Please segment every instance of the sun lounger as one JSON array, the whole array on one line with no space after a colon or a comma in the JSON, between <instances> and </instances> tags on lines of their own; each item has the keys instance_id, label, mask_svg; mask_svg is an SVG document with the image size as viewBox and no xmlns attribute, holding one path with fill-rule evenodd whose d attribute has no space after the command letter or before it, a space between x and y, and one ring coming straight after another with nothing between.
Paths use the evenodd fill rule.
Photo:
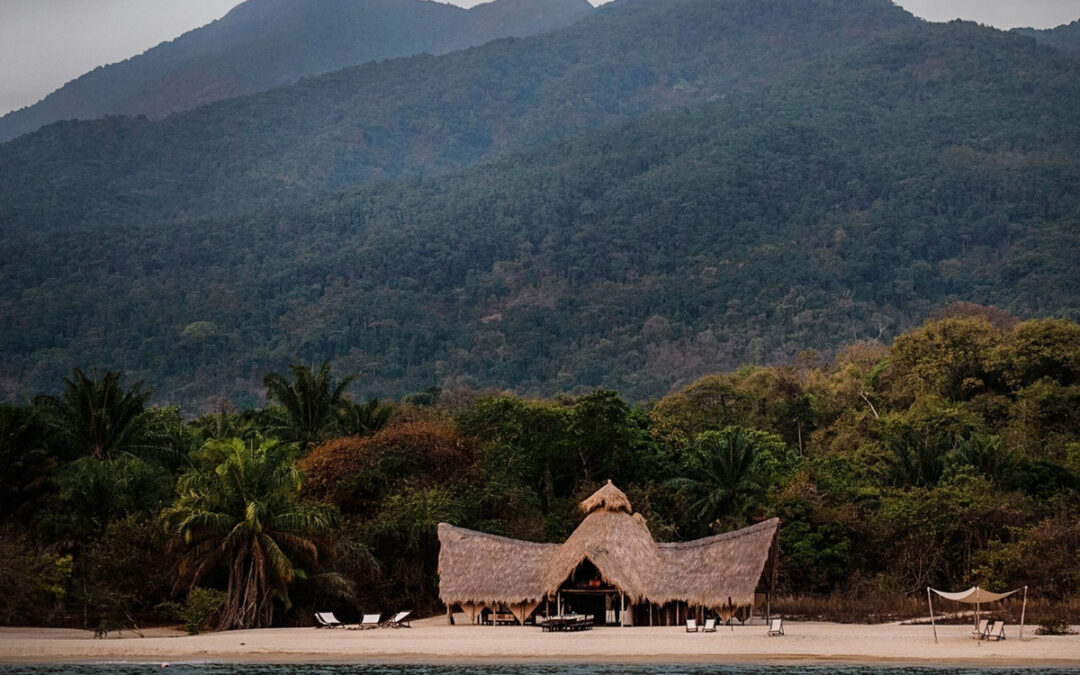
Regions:
<instances>
[{"instance_id":1,"label":"sun lounger","mask_svg":"<svg viewBox=\"0 0 1080 675\"><path fill-rule=\"evenodd\" d=\"M695 619L686 619L686 632L698 632L698 627Z\"/></svg>"},{"instance_id":2,"label":"sun lounger","mask_svg":"<svg viewBox=\"0 0 1080 675\"><path fill-rule=\"evenodd\" d=\"M397 612L393 617L382 623L382 627L405 628L410 628L409 622L407 618L412 612L411 610Z\"/></svg>"},{"instance_id":3,"label":"sun lounger","mask_svg":"<svg viewBox=\"0 0 1080 675\"><path fill-rule=\"evenodd\" d=\"M1005 640L1005 621L994 621L987 630L986 639L994 641Z\"/></svg>"},{"instance_id":4,"label":"sun lounger","mask_svg":"<svg viewBox=\"0 0 1080 675\"><path fill-rule=\"evenodd\" d=\"M367 629L379 627L381 614L364 614L361 621L358 626L359 629Z\"/></svg>"},{"instance_id":5,"label":"sun lounger","mask_svg":"<svg viewBox=\"0 0 1080 675\"><path fill-rule=\"evenodd\" d=\"M716 620L717 619L713 618L706 619L703 627L701 632L716 632Z\"/></svg>"},{"instance_id":6,"label":"sun lounger","mask_svg":"<svg viewBox=\"0 0 1080 675\"><path fill-rule=\"evenodd\" d=\"M978 626L974 632L973 630L972 636L973 638L981 640L986 638L988 630L989 620L987 619L981 619L978 624Z\"/></svg>"},{"instance_id":7,"label":"sun lounger","mask_svg":"<svg viewBox=\"0 0 1080 675\"><path fill-rule=\"evenodd\" d=\"M317 623L316 628L328 627L327 628L343 627L343 625L335 616L332 612L326 612L318 613L318 612L314 614Z\"/></svg>"},{"instance_id":8,"label":"sun lounger","mask_svg":"<svg viewBox=\"0 0 1080 675\"><path fill-rule=\"evenodd\" d=\"M767 635L771 636L776 635L780 636L784 635L783 623L783 618L776 618L771 621L769 629Z\"/></svg>"}]
</instances>

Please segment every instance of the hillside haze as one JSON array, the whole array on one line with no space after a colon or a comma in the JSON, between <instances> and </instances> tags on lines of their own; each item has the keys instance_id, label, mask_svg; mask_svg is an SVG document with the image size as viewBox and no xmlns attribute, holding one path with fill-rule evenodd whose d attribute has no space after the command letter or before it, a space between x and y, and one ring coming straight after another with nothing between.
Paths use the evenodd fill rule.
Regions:
<instances>
[{"instance_id":1,"label":"hillside haze","mask_svg":"<svg viewBox=\"0 0 1080 675\"><path fill-rule=\"evenodd\" d=\"M1080 64L1029 38L967 23L926 24L886 3L828 0L733 2L686 0L667 4L620 1L559 32L447 54L370 65L153 122L130 120L58 124L0 147L5 238L1 241L0 350L5 356L5 395L50 389L74 366L121 368L158 389L158 399L205 411L224 395L240 406L257 403L263 373L330 358L340 371L359 372L362 394L396 395L433 386L504 387L539 395L609 386L636 400L653 398L715 370L794 359L806 347L828 350L860 338L887 340L956 299L998 306L1019 316L1076 315L1080 293L1073 260L1080 249L1080 124L1072 103L1080 98ZM307 188L269 200L263 189L281 189L286 179L311 181ZM171 152L208 174L184 187L181 166ZM353 181L344 192L300 199Z\"/></svg>"},{"instance_id":2,"label":"hillside haze","mask_svg":"<svg viewBox=\"0 0 1080 675\"><path fill-rule=\"evenodd\" d=\"M153 119L215 101L293 83L301 77L321 74L370 61L423 53L442 54L499 38L530 35L565 26L593 11L587 0L497 0L468 9L426 0L247 0L220 19L125 61L98 68L70 82L41 101L0 118L0 141L8 140L58 120L99 118L108 115L145 115Z\"/></svg>"},{"instance_id":3,"label":"hillside haze","mask_svg":"<svg viewBox=\"0 0 1080 675\"><path fill-rule=\"evenodd\" d=\"M564 30L530 38L501 40L437 57L421 56L366 64L251 96L219 102L162 120L130 119L59 123L0 146L0 173L10 178L0 186L7 222L51 227L83 222L133 222L192 214L210 214L294 201L359 183L458 170L499 153L547 142L655 110L694 104L759 89L810 60L841 51L886 32L919 24L916 19L886 0L624 0L606 5Z\"/></svg>"},{"instance_id":4,"label":"hillside haze","mask_svg":"<svg viewBox=\"0 0 1080 675\"><path fill-rule=\"evenodd\" d=\"M1018 28L1013 32L1032 37L1061 51L1074 57L1080 57L1080 19L1071 23L1050 29Z\"/></svg>"}]
</instances>

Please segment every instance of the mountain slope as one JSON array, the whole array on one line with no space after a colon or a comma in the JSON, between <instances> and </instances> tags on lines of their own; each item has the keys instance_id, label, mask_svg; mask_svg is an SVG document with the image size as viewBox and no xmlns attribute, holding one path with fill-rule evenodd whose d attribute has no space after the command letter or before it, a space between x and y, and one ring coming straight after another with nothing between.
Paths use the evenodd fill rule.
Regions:
<instances>
[{"instance_id":1,"label":"mountain slope","mask_svg":"<svg viewBox=\"0 0 1080 675\"><path fill-rule=\"evenodd\" d=\"M686 105L758 89L811 59L843 50L880 34L919 24L916 19L886 0L624 0L606 5L566 29L531 38L503 40L437 57L421 56L364 65L251 96L222 101L162 120L120 119L55 124L0 146L2 226L47 227L83 222L137 221L285 203L361 182L453 171L501 152L549 141L653 110Z\"/></svg>"},{"instance_id":2,"label":"mountain slope","mask_svg":"<svg viewBox=\"0 0 1080 675\"><path fill-rule=\"evenodd\" d=\"M1069 24L1059 26L1051 29L1017 28L1013 32L1032 37L1061 51L1074 57L1080 57L1080 19Z\"/></svg>"},{"instance_id":3,"label":"mountain slope","mask_svg":"<svg viewBox=\"0 0 1080 675\"><path fill-rule=\"evenodd\" d=\"M1080 95L1080 66L1033 41L969 24L922 25L808 64L764 92L646 116L455 175L369 186L306 206L257 211L237 218L24 232L0 242L5 290L0 308L0 352L6 354L10 393L48 389L73 365L123 367L157 387L160 399L209 409L216 394L251 405L262 374L291 362L333 359L342 370L362 372L367 393L396 394L429 386L508 387L535 395L606 385L643 400L719 369L792 358L806 346L828 349L861 337L888 339L956 298L997 305L1021 315L1078 315L1080 288L1073 261L1080 248L1080 123L1072 107Z\"/></svg>"},{"instance_id":4,"label":"mountain slope","mask_svg":"<svg viewBox=\"0 0 1080 675\"><path fill-rule=\"evenodd\" d=\"M465 10L452 5L422 0L247 0L221 19L125 61L96 69L74 80L36 104L0 118L0 141L8 140L58 120L99 118L108 115L146 115L153 119L215 101L293 83L301 77L322 74L369 61L426 53L443 53L500 38L532 35L568 25L593 11L587 0L497 0Z\"/></svg>"}]
</instances>

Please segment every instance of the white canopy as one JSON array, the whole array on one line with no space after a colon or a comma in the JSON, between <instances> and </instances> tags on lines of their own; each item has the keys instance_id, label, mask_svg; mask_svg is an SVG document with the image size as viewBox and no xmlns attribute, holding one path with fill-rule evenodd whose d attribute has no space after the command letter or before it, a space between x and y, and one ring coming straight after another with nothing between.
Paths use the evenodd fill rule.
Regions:
<instances>
[{"instance_id":1,"label":"white canopy","mask_svg":"<svg viewBox=\"0 0 1080 675\"><path fill-rule=\"evenodd\" d=\"M970 604L986 603L1000 600L1023 589L1017 589L1004 593L995 593L987 591L976 586L966 590L957 592L946 592L931 588L933 592L944 598L955 601Z\"/></svg>"}]
</instances>

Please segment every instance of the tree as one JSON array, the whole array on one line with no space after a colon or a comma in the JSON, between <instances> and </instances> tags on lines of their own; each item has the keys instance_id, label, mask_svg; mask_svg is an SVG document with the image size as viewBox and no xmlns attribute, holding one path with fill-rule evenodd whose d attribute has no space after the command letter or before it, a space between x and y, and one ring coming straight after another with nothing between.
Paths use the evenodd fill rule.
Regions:
<instances>
[{"instance_id":1,"label":"tree","mask_svg":"<svg viewBox=\"0 0 1080 675\"><path fill-rule=\"evenodd\" d=\"M761 444L761 438L739 427L727 427L720 431L706 431L697 436L687 458L685 475L672 479L669 485L683 492L690 500L690 506L700 521L715 527L726 516L742 522L766 490L753 470L756 455Z\"/></svg>"},{"instance_id":2,"label":"tree","mask_svg":"<svg viewBox=\"0 0 1080 675\"><path fill-rule=\"evenodd\" d=\"M314 442L327 439L336 425L336 416L345 401L344 391L356 376L348 376L336 383L330 373L329 363L324 361L318 372L301 365L290 365L295 382L291 383L279 373L269 373L264 379L270 400L275 401L281 406L281 419L278 427L285 439L298 442L305 448Z\"/></svg>"},{"instance_id":3,"label":"tree","mask_svg":"<svg viewBox=\"0 0 1080 675\"><path fill-rule=\"evenodd\" d=\"M57 434L57 440L66 446L61 454L70 457L88 454L100 460L108 459L121 452L137 454L144 449L147 415L144 405L153 391L144 389L141 381L126 389L121 386L122 373L108 371L100 378L95 369L91 377L76 368L71 378L65 380L66 387L60 397L40 396L35 401L35 406L41 412L47 426Z\"/></svg>"},{"instance_id":4,"label":"tree","mask_svg":"<svg viewBox=\"0 0 1080 675\"><path fill-rule=\"evenodd\" d=\"M337 410L337 418L340 430L343 434L367 436L375 433L384 428L389 421L394 409L392 405L384 403L377 398L373 398L362 404L346 400L341 403Z\"/></svg>"},{"instance_id":5,"label":"tree","mask_svg":"<svg viewBox=\"0 0 1080 675\"><path fill-rule=\"evenodd\" d=\"M51 479L56 467L56 461L45 449L43 440L44 432L37 418L31 409L12 405L0 405L0 466L5 467L0 474L0 522L12 518L26 519L41 503L45 494L49 491Z\"/></svg>"},{"instance_id":6,"label":"tree","mask_svg":"<svg viewBox=\"0 0 1080 675\"><path fill-rule=\"evenodd\" d=\"M222 630L271 626L277 601L289 608L289 585L307 573L298 563L313 569L335 553L331 533L337 525L337 513L328 507L300 502L301 476L293 466L295 450L270 440L247 446L241 439L208 442L199 454L202 465L183 475L178 484L179 498L163 515L171 539L170 548L180 554L178 586L186 582L192 588L214 571L223 568L227 571L226 603L217 626Z\"/></svg>"}]
</instances>

